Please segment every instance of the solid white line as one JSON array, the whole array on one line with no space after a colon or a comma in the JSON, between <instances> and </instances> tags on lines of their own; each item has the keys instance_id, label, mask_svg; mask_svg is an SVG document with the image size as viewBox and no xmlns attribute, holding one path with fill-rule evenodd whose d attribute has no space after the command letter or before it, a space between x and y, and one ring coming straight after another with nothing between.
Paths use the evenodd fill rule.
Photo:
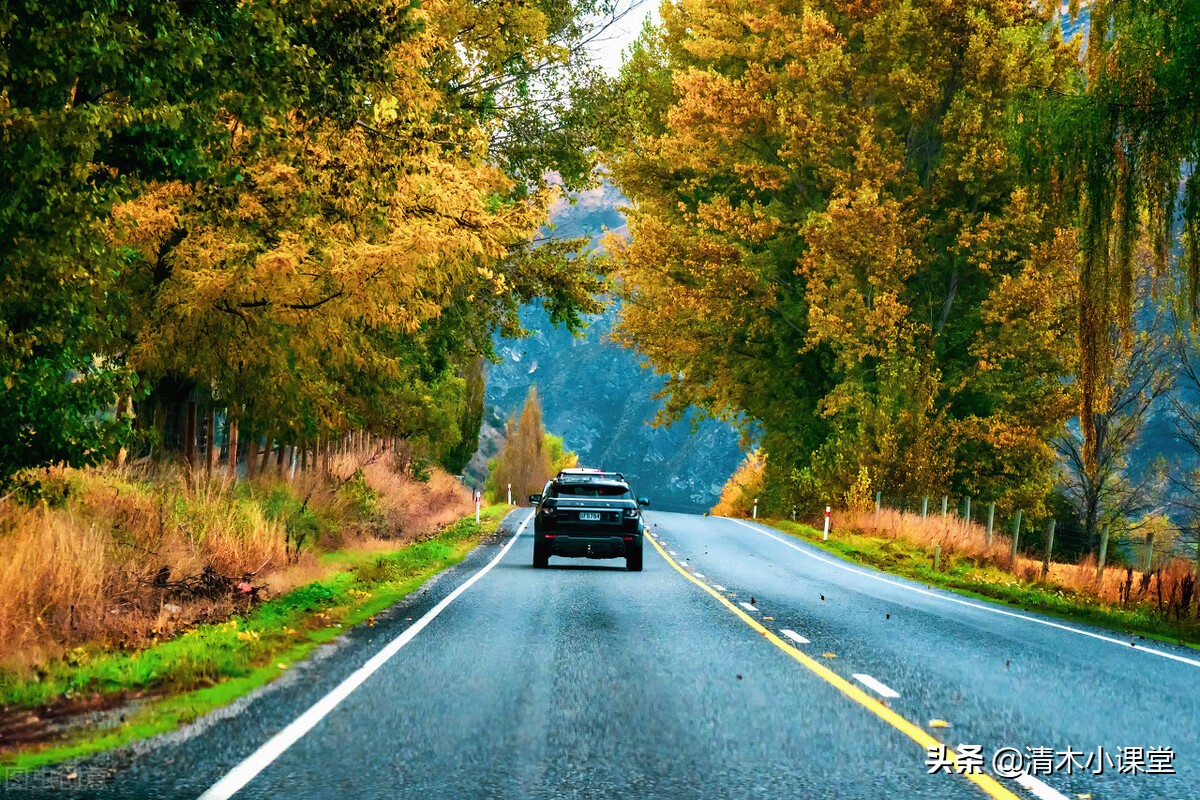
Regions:
<instances>
[{"instance_id":1,"label":"solid white line","mask_svg":"<svg viewBox=\"0 0 1200 800\"><path fill-rule=\"evenodd\" d=\"M804 637L792 630L788 629L781 629L780 633L786 637L799 644L809 644L810 640Z\"/></svg>"},{"instance_id":2,"label":"solid white line","mask_svg":"<svg viewBox=\"0 0 1200 800\"><path fill-rule=\"evenodd\" d=\"M492 560L389 643L351 675L281 731L269 740L200 796L199 800L226 800L241 789L316 725L352 692L410 641L458 597L492 569L508 552L524 531L533 516L532 511L512 537Z\"/></svg>"},{"instance_id":3,"label":"solid white line","mask_svg":"<svg viewBox=\"0 0 1200 800\"><path fill-rule=\"evenodd\" d=\"M1057 629L1117 645L1128 651L1133 650L1158 656L1200 668L1200 661L1181 656L1141 645L1130 647L1130 643L1099 634L1050 621L1008 611L925 590L866 571L851 566L839 560L824 557L800 547L763 529L732 518L723 518L777 541L810 558L886 584L929 597L964 606Z\"/></svg>"},{"instance_id":4,"label":"solid white line","mask_svg":"<svg viewBox=\"0 0 1200 800\"><path fill-rule=\"evenodd\" d=\"M899 698L899 693L867 674L859 674L852 675L855 679L885 698Z\"/></svg>"},{"instance_id":5,"label":"solid white line","mask_svg":"<svg viewBox=\"0 0 1200 800\"><path fill-rule=\"evenodd\" d=\"M1070 800L1066 796L1039 780L1025 773L1023 773L1012 780L1042 800Z\"/></svg>"},{"instance_id":6,"label":"solid white line","mask_svg":"<svg viewBox=\"0 0 1200 800\"><path fill-rule=\"evenodd\" d=\"M741 601L740 605L748 611L757 612L760 610L753 605L747 602Z\"/></svg>"}]
</instances>

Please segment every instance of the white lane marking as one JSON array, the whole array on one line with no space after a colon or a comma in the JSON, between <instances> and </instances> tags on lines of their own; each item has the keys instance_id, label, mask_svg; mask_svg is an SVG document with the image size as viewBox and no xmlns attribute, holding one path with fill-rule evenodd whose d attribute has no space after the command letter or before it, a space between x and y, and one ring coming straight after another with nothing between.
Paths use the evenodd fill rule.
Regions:
<instances>
[{"instance_id":1,"label":"white lane marking","mask_svg":"<svg viewBox=\"0 0 1200 800\"><path fill-rule=\"evenodd\" d=\"M896 698L901 697L899 693L867 674L858 673L852 676L861 683L874 691L881 696L887 698Z\"/></svg>"},{"instance_id":2,"label":"white lane marking","mask_svg":"<svg viewBox=\"0 0 1200 800\"><path fill-rule=\"evenodd\" d=\"M747 610L753 612L758 612L759 610L758 608L750 603L742 601L740 605Z\"/></svg>"},{"instance_id":3,"label":"white lane marking","mask_svg":"<svg viewBox=\"0 0 1200 800\"><path fill-rule=\"evenodd\" d=\"M771 533L736 519L723 518L777 541L810 558L886 584L926 596L952 603L1065 631L1117 645L1128 651L1133 650L1158 656L1200 668L1200 661L1181 656L1141 645L1130 647L1130 643L1092 632L1050 621L1012 612L925 590L850 566L843 562L813 553Z\"/></svg>"},{"instance_id":4,"label":"white lane marking","mask_svg":"<svg viewBox=\"0 0 1200 800\"><path fill-rule=\"evenodd\" d=\"M714 589L718 591L723 592L727 591L725 586L718 585L714 585Z\"/></svg>"},{"instance_id":5,"label":"white lane marking","mask_svg":"<svg viewBox=\"0 0 1200 800\"><path fill-rule=\"evenodd\" d=\"M809 644L810 640L804 637L792 630L788 629L781 629L780 633L789 639L799 644Z\"/></svg>"},{"instance_id":6,"label":"white lane marking","mask_svg":"<svg viewBox=\"0 0 1200 800\"><path fill-rule=\"evenodd\" d=\"M1012 780L1042 800L1070 800L1066 796L1039 780L1025 773L1023 773Z\"/></svg>"},{"instance_id":7,"label":"white lane marking","mask_svg":"<svg viewBox=\"0 0 1200 800\"><path fill-rule=\"evenodd\" d=\"M706 577L702 574L698 572L693 572L694 576L698 578L703 578Z\"/></svg>"},{"instance_id":8,"label":"white lane marking","mask_svg":"<svg viewBox=\"0 0 1200 800\"><path fill-rule=\"evenodd\" d=\"M240 790L315 726L352 692L410 641L458 597L492 569L508 552L519 538L533 517L531 512L512 537L492 560L389 643L351 675L243 761L200 796L199 800L227 800Z\"/></svg>"},{"instance_id":9,"label":"white lane marking","mask_svg":"<svg viewBox=\"0 0 1200 800\"><path fill-rule=\"evenodd\" d=\"M675 551L671 550L668 550L669 554L673 556L677 556L678 555Z\"/></svg>"}]
</instances>

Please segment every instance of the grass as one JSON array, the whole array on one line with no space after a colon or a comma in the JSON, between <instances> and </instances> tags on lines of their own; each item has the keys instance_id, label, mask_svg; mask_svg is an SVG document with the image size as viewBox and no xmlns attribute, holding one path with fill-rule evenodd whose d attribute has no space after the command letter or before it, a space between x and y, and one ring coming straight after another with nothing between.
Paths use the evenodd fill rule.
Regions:
<instances>
[{"instance_id":1,"label":"grass","mask_svg":"<svg viewBox=\"0 0 1200 800\"><path fill-rule=\"evenodd\" d=\"M185 583L211 569L235 582L245 580L277 595L328 573L322 554L333 551L386 549L425 537L467 514L473 508L469 492L451 476L436 471L426 480L417 480L382 455L336 458L328 474L310 470L290 480L271 472L248 481L148 463L120 469L56 469L37 472L38 496L0 503L0 673L33 674L59 659L77 659L80 647L142 649L201 623L224 619L245 606L231 593L189 591Z\"/></svg>"},{"instance_id":2,"label":"grass","mask_svg":"<svg viewBox=\"0 0 1200 800\"><path fill-rule=\"evenodd\" d=\"M1086 591L1068 581L1055 580L1057 575L1077 579L1075 565L1056 565L1047 581L1029 580L1027 559L1018 559L1017 565L1010 564L1007 550L1000 557L984 548L983 543L967 543L965 534L956 531L952 535L964 537L960 547L943 547L938 571L934 569L933 536L924 542L918 541L911 522L909 531L902 535L893 525L890 536L883 525L871 528L869 532L856 531L844 525L834 525L828 541L822 540L822 532L810 526L785 520L765 520L767 524L783 532L805 540L848 561L975 598L1002 602L1017 608L1151 638L1195 647L1200 645L1200 622L1193 617L1181 622L1165 619L1150 602L1113 603L1097 590ZM1008 544L994 545L1003 551Z\"/></svg>"},{"instance_id":3,"label":"grass","mask_svg":"<svg viewBox=\"0 0 1200 800\"><path fill-rule=\"evenodd\" d=\"M53 662L40 678L20 680L11 676L0 685L0 703L14 710L35 707L64 698L148 692L152 698L109 730L78 730L63 739L0 754L0 765L15 774L169 731L229 702L268 682L350 626L366 621L373 625L373 616L411 593L436 573L461 561L485 534L495 531L508 506L487 507L478 526L472 518L461 520L434 537L388 551L327 553L328 561L348 568L297 588L226 622L199 625L172 639L131 653L104 649L82 651L76 658Z\"/></svg>"}]
</instances>

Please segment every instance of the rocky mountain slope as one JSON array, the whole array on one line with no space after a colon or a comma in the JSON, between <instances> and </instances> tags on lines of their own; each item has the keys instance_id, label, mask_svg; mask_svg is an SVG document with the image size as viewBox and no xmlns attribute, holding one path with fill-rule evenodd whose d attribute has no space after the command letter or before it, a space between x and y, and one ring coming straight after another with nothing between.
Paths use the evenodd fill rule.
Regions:
<instances>
[{"instance_id":1,"label":"rocky mountain slope","mask_svg":"<svg viewBox=\"0 0 1200 800\"><path fill-rule=\"evenodd\" d=\"M522 321L533 336L523 340L498 340L496 344L502 362L489 367L486 398L489 409L481 439L481 450L470 470L476 474L498 447L495 426L520 407L531 384L540 393L547 430L563 437L566 447L578 453L582 465L624 472L638 493L649 496L656 509L703 511L714 503L723 484L741 460L737 434L727 425L711 421L702 422L694 434L686 422L666 429L650 426L660 404L654 397L664 379L639 365L637 356L608 338L619 311L615 306L591 320L585 336L576 340L567 331L553 327L541 307L533 304L522 311ZM574 204L561 203L553 214L554 236L589 236L595 245L606 229L619 231L625 223L617 207L626 202L615 189L606 185L580 195Z\"/></svg>"}]
</instances>

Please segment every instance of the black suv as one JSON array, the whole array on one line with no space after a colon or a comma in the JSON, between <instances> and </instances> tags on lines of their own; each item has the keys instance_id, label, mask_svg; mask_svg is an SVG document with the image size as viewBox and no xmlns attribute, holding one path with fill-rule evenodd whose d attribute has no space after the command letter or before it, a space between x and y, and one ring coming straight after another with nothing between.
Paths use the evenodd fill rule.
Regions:
<instances>
[{"instance_id":1,"label":"black suv","mask_svg":"<svg viewBox=\"0 0 1200 800\"><path fill-rule=\"evenodd\" d=\"M566 469L548 483L542 493L529 495L530 502L535 505L533 567L546 568L550 556L601 558L625 558L627 567L630 571L642 571L643 527L641 507L650 504L646 498L635 498L623 475L583 469Z\"/></svg>"}]
</instances>

